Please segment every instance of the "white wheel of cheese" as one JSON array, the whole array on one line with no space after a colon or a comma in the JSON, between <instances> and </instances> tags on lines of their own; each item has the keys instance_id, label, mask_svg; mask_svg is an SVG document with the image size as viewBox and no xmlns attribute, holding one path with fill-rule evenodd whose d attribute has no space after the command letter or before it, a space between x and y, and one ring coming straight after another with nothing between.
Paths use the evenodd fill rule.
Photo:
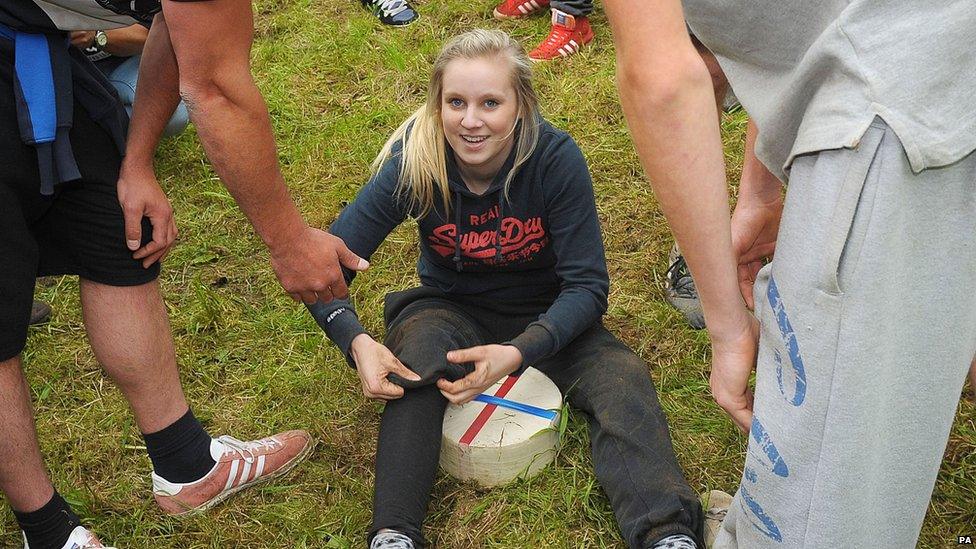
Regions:
<instances>
[{"instance_id":1,"label":"white wheel of cheese","mask_svg":"<svg viewBox=\"0 0 976 549\"><path fill-rule=\"evenodd\" d=\"M524 411L473 401L461 406L449 405L444 415L440 465L449 474L461 480L472 480L485 487L501 485L521 476L531 477L553 461L558 440L559 415L562 404L562 396L551 380L539 371L530 367L519 377L506 376L484 393L543 410L556 411L555 418L547 418Z\"/></svg>"}]
</instances>

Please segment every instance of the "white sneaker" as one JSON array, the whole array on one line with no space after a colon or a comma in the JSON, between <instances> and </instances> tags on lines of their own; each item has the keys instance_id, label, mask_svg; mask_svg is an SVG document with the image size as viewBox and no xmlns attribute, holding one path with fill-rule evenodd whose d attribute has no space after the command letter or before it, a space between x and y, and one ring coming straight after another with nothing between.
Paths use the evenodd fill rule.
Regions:
<instances>
[{"instance_id":1,"label":"white sneaker","mask_svg":"<svg viewBox=\"0 0 976 549\"><path fill-rule=\"evenodd\" d=\"M710 490L707 495L703 494L701 497L705 510L704 529L704 539L706 548L712 547L721 528L721 526L733 501L733 497L727 493L717 490Z\"/></svg>"},{"instance_id":2,"label":"white sneaker","mask_svg":"<svg viewBox=\"0 0 976 549\"><path fill-rule=\"evenodd\" d=\"M374 537L370 545L370 549L415 549L415 545L409 537L397 531L387 529L379 532Z\"/></svg>"},{"instance_id":3,"label":"white sneaker","mask_svg":"<svg viewBox=\"0 0 976 549\"><path fill-rule=\"evenodd\" d=\"M61 549L117 549L103 545L95 535L82 526L77 526L72 531L67 541ZM29 549L29 545L24 534L24 549Z\"/></svg>"}]
</instances>

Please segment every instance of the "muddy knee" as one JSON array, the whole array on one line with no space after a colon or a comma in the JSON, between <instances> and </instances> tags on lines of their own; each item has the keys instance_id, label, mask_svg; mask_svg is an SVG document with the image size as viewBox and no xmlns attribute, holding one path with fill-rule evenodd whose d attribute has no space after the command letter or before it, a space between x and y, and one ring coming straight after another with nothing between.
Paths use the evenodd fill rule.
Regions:
<instances>
[{"instance_id":1,"label":"muddy knee","mask_svg":"<svg viewBox=\"0 0 976 549\"><path fill-rule=\"evenodd\" d=\"M421 377L421 381L411 381L392 374L388 377L391 381L405 388L414 388L432 384L442 377L452 381L462 378L473 370L473 364L454 364L448 361L446 356L449 351L468 347L480 344L475 333L466 323L459 322L456 316L447 311L431 310L418 313L391 328L386 344L402 363Z\"/></svg>"}]
</instances>

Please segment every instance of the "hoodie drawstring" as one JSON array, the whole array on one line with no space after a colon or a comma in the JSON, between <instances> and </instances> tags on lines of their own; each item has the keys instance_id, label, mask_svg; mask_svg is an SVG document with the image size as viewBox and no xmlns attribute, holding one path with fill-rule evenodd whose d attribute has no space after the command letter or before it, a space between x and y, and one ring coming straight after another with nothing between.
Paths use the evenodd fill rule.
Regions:
<instances>
[{"instance_id":1,"label":"hoodie drawstring","mask_svg":"<svg viewBox=\"0 0 976 549\"><path fill-rule=\"evenodd\" d=\"M461 241L460 222L461 224L461 203L463 199L463 194L459 191L455 191L454 218L455 229L454 242L454 252L453 261L457 272L462 272ZM502 260L503 249L501 244L502 232L502 222L504 218L505 210L505 199L504 190L499 192L498 209L498 214L494 230L495 234L495 256L496 264L500 264Z\"/></svg>"},{"instance_id":2,"label":"hoodie drawstring","mask_svg":"<svg viewBox=\"0 0 976 549\"><path fill-rule=\"evenodd\" d=\"M455 251L453 260L455 264L456 271L460 273L462 271L461 248L460 239L461 203L462 197L460 192L455 191L455 234L454 243Z\"/></svg>"},{"instance_id":3,"label":"hoodie drawstring","mask_svg":"<svg viewBox=\"0 0 976 549\"><path fill-rule=\"evenodd\" d=\"M495 232L496 264L500 264L502 260L502 251L501 236L502 224L504 217L505 191L503 188L499 193L499 200L498 204L499 208Z\"/></svg>"}]
</instances>

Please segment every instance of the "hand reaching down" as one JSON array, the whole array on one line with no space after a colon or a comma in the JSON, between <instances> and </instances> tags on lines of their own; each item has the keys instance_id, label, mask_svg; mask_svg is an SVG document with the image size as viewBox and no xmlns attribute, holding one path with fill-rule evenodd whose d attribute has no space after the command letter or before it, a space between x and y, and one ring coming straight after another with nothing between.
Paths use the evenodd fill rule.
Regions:
<instances>
[{"instance_id":1,"label":"hand reaching down","mask_svg":"<svg viewBox=\"0 0 976 549\"><path fill-rule=\"evenodd\" d=\"M329 302L336 298L343 299L348 297L348 291L340 265L356 271L362 271L368 268L368 262L349 250L341 239L324 231L312 227L304 226L280 245L271 250L271 263L282 286L294 300L306 303Z\"/></svg>"},{"instance_id":2,"label":"hand reaching down","mask_svg":"<svg viewBox=\"0 0 976 549\"><path fill-rule=\"evenodd\" d=\"M143 267L147 268L157 261L161 261L169 252L178 234L171 205L158 183L151 168L137 172L123 170L118 180L117 189L118 199L123 211L125 237L128 249L132 251L134 259L141 260ZM142 217L148 217L152 227L152 240L145 245L140 247L143 237Z\"/></svg>"}]
</instances>

